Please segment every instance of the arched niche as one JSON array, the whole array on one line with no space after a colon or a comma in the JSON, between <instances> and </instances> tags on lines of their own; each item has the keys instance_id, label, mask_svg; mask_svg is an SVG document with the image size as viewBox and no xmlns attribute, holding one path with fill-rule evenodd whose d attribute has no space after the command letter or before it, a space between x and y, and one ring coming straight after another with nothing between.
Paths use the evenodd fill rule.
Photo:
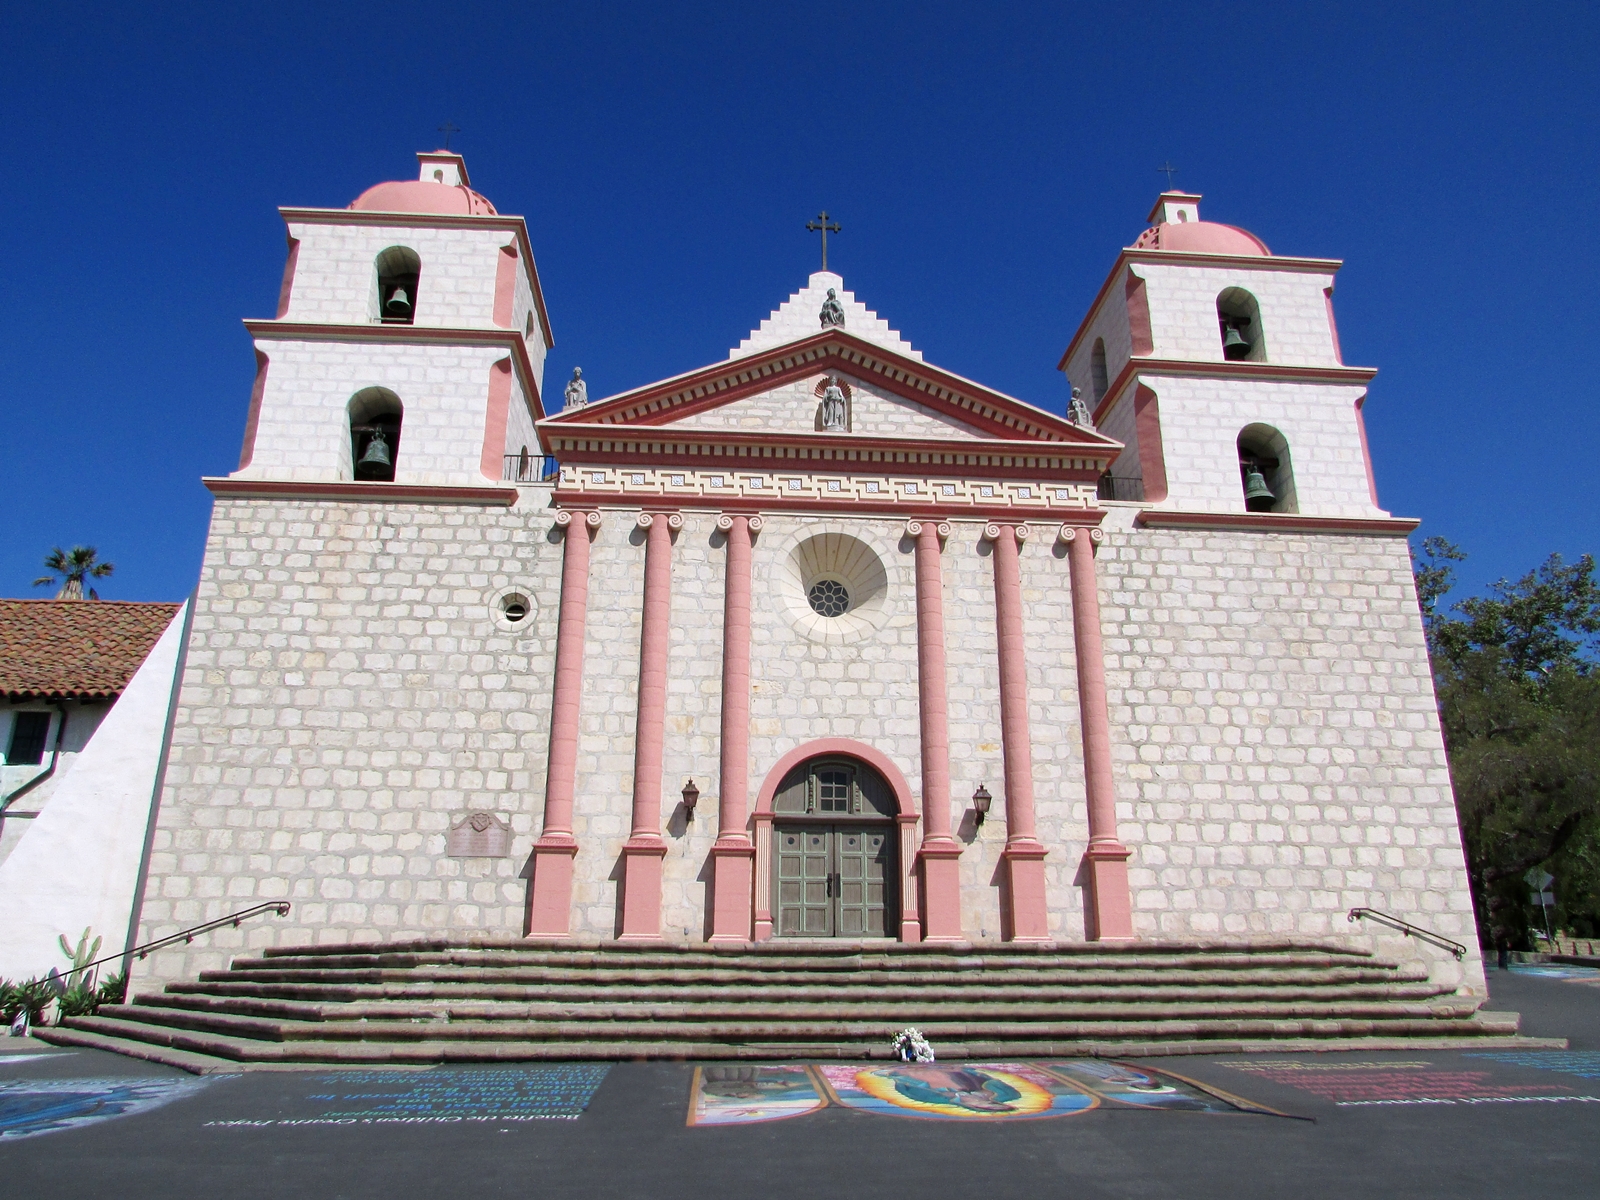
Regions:
<instances>
[{"instance_id":1,"label":"arched niche","mask_svg":"<svg viewBox=\"0 0 1600 1200\"><path fill-rule=\"evenodd\" d=\"M385 324L412 324L414 320L420 276L420 258L414 250L403 246L392 246L379 253L376 260L378 319Z\"/></svg>"},{"instance_id":2,"label":"arched niche","mask_svg":"<svg viewBox=\"0 0 1600 1200\"><path fill-rule=\"evenodd\" d=\"M403 404L398 396L386 388L370 387L357 392L347 404L349 437L348 449L350 469L346 477L364 481L393 482L399 458L403 419Z\"/></svg>"},{"instance_id":3,"label":"arched niche","mask_svg":"<svg viewBox=\"0 0 1600 1200\"><path fill-rule=\"evenodd\" d=\"M1237 442L1241 486L1245 494L1245 510L1257 512L1299 513L1289 442L1282 433L1272 426L1257 423L1246 426L1238 435ZM1250 497L1252 472L1260 475L1270 497Z\"/></svg>"},{"instance_id":4,"label":"arched niche","mask_svg":"<svg viewBox=\"0 0 1600 1200\"><path fill-rule=\"evenodd\" d=\"M1109 380L1106 348L1103 338L1097 338L1092 347L1090 364L1093 401L1097 404L1104 399L1109 387Z\"/></svg>"},{"instance_id":5,"label":"arched niche","mask_svg":"<svg viewBox=\"0 0 1600 1200\"><path fill-rule=\"evenodd\" d=\"M1267 362L1265 331L1262 326L1259 303L1254 295L1243 288L1231 287L1224 290L1218 295L1216 305L1224 358L1230 361L1244 361Z\"/></svg>"}]
</instances>

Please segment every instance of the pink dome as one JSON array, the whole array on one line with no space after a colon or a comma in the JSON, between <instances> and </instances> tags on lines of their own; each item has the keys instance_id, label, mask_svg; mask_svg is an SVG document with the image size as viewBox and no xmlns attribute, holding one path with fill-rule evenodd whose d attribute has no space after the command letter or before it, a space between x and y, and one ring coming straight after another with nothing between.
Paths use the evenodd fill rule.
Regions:
<instances>
[{"instance_id":1,"label":"pink dome","mask_svg":"<svg viewBox=\"0 0 1600 1200\"><path fill-rule=\"evenodd\" d=\"M1271 252L1259 238L1243 229L1219 223L1195 222L1162 223L1146 230L1135 242L1133 248L1240 256L1270 256Z\"/></svg>"},{"instance_id":2,"label":"pink dome","mask_svg":"<svg viewBox=\"0 0 1600 1200\"><path fill-rule=\"evenodd\" d=\"M366 190L349 205L351 210L459 215L497 215L497 209L482 195L466 186L453 186L437 182L414 180L380 183Z\"/></svg>"}]
</instances>

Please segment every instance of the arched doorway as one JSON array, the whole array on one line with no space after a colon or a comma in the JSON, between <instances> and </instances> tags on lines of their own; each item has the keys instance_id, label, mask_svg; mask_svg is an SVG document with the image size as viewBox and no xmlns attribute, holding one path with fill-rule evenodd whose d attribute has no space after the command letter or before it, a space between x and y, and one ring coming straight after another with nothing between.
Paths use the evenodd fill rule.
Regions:
<instances>
[{"instance_id":1,"label":"arched doorway","mask_svg":"<svg viewBox=\"0 0 1600 1200\"><path fill-rule=\"evenodd\" d=\"M849 755L829 754L804 760L786 773L772 798L772 830L771 908L776 937L894 937L899 930L899 839L896 827L898 808L892 789L875 768Z\"/></svg>"}]
</instances>

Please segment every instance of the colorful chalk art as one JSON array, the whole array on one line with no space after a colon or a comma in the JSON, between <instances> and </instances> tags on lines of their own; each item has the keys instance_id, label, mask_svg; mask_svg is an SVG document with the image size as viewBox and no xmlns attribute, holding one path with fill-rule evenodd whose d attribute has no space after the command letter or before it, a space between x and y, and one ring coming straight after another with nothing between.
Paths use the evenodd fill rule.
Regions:
<instances>
[{"instance_id":1,"label":"colorful chalk art","mask_svg":"<svg viewBox=\"0 0 1600 1200\"><path fill-rule=\"evenodd\" d=\"M216 1078L180 1078L36 1079L0 1083L0 1139L9 1140L77 1128L109 1119L146 1111L192 1095L216 1082Z\"/></svg>"},{"instance_id":2,"label":"colorful chalk art","mask_svg":"<svg viewBox=\"0 0 1600 1200\"><path fill-rule=\"evenodd\" d=\"M1170 1073L1108 1060L1086 1059L1038 1063L860 1064L709 1066L695 1068L688 1121L691 1126L746 1124L802 1116L831 1106L890 1116L942 1120L1038 1119L1071 1116L1098 1110L1284 1114Z\"/></svg>"}]
</instances>

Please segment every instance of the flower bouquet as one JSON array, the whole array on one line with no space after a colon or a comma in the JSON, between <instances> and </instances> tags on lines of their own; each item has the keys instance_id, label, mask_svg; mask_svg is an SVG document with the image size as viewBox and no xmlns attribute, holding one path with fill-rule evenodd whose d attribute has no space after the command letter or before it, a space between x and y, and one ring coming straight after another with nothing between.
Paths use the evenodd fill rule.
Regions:
<instances>
[{"instance_id":1,"label":"flower bouquet","mask_svg":"<svg viewBox=\"0 0 1600 1200\"><path fill-rule=\"evenodd\" d=\"M891 1046L897 1060L905 1062L930 1063L935 1061L934 1050L919 1029L909 1027L896 1034L891 1040Z\"/></svg>"}]
</instances>

